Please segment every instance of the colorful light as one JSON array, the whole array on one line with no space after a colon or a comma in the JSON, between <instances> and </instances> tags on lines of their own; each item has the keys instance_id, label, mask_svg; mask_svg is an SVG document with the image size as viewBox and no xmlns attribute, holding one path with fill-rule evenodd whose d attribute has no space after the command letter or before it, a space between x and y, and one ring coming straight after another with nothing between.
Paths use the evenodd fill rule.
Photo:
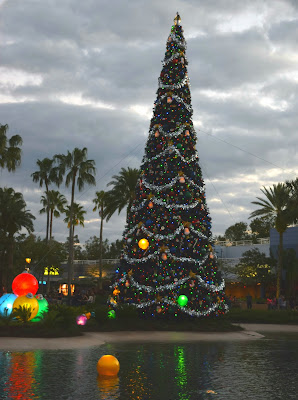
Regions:
<instances>
[{"instance_id":1,"label":"colorful light","mask_svg":"<svg viewBox=\"0 0 298 400\"><path fill-rule=\"evenodd\" d=\"M183 307L187 305L188 301L188 300L187 296L183 295L181 295L179 296L177 301L180 306Z\"/></svg>"},{"instance_id":2,"label":"colorful light","mask_svg":"<svg viewBox=\"0 0 298 400\"><path fill-rule=\"evenodd\" d=\"M13 309L13 304L15 300L18 297L14 294L10 293L7 293L0 297L0 315L6 317L10 315Z\"/></svg>"},{"instance_id":3,"label":"colorful light","mask_svg":"<svg viewBox=\"0 0 298 400\"><path fill-rule=\"evenodd\" d=\"M40 294L39 294L34 297L37 299L39 308L36 316L32 321L34 322L39 321L42 317L43 319L44 313L48 312L48 301Z\"/></svg>"},{"instance_id":4,"label":"colorful light","mask_svg":"<svg viewBox=\"0 0 298 400\"><path fill-rule=\"evenodd\" d=\"M13 305L13 309L18 309L20 306L28 309L32 312L31 313L29 320L31 320L36 317L37 314L39 309L39 305L37 300L33 295L32 293L28 293L27 295L17 297L14 302Z\"/></svg>"},{"instance_id":5,"label":"colorful light","mask_svg":"<svg viewBox=\"0 0 298 400\"><path fill-rule=\"evenodd\" d=\"M28 293L32 293L34 296L37 292L38 288L38 282L36 278L31 274L27 272L23 272L15 277L12 283L12 287L13 293L17 296L24 296L28 294Z\"/></svg>"},{"instance_id":6,"label":"colorful light","mask_svg":"<svg viewBox=\"0 0 298 400\"><path fill-rule=\"evenodd\" d=\"M149 244L148 240L144 238L140 240L139 240L138 244L141 249L146 250L148 248Z\"/></svg>"},{"instance_id":7,"label":"colorful light","mask_svg":"<svg viewBox=\"0 0 298 400\"><path fill-rule=\"evenodd\" d=\"M112 310L108 311L108 318L111 319L115 319L116 318L116 314L115 310Z\"/></svg>"},{"instance_id":8,"label":"colorful light","mask_svg":"<svg viewBox=\"0 0 298 400\"><path fill-rule=\"evenodd\" d=\"M82 315L77 316L76 321L77 325L83 326L86 325L87 321L87 319L86 315L82 314Z\"/></svg>"}]
</instances>

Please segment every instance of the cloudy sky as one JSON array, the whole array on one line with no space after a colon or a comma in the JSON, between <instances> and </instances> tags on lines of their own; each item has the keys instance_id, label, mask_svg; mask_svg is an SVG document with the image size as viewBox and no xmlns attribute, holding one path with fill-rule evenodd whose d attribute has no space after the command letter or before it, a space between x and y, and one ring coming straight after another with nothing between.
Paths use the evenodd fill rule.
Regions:
<instances>
[{"instance_id":1,"label":"cloudy sky","mask_svg":"<svg viewBox=\"0 0 298 400\"><path fill-rule=\"evenodd\" d=\"M176 11L180 13L187 43L188 71L191 87L194 122L198 137L197 147L206 187L207 201L213 222L213 234L223 234L226 228L239 221L246 221L254 207L251 203L260 193L260 187L296 178L298 171L297 144L298 108L298 0L163 0L83 0L0 0L0 123L9 125L8 135L19 133L24 140L22 165L14 174L1 171L1 187L8 186L23 193L29 209L36 215L35 233L45 237L45 215L38 216L42 191L29 175L36 170L36 160L79 147L88 147L88 158L96 160L97 174L97 187L86 187L76 198L87 210L85 228L76 228L81 242L99 233L99 221L92 209L92 201L96 190L105 190L107 182L123 167L139 167L144 150L167 39ZM125 211L119 216L115 215L104 228L104 234L110 241L121 237L125 221ZM66 226L61 219L54 221L53 232L57 240L64 241L68 234ZM62 185L60 189L69 199L69 191Z\"/></svg>"}]
</instances>

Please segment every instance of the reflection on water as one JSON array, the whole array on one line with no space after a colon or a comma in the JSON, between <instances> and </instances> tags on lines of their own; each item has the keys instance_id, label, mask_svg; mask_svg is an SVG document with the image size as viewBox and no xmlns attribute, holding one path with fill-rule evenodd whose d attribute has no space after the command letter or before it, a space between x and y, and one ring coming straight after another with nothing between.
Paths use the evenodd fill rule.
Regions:
<instances>
[{"instance_id":1,"label":"reflection on water","mask_svg":"<svg viewBox=\"0 0 298 400\"><path fill-rule=\"evenodd\" d=\"M10 399L36 399L34 384L35 385L34 371L36 366L36 357L35 352L28 352L26 353L6 353L6 357L9 366L8 370L6 383L3 389L4 391L5 398Z\"/></svg>"},{"instance_id":2,"label":"reflection on water","mask_svg":"<svg viewBox=\"0 0 298 400\"><path fill-rule=\"evenodd\" d=\"M158 343L136 344L113 344L87 349L56 351L0 352L0 399L16 399L35 400L69 399L90 400L96 399L107 400L205 400L215 398L219 400L240 400L260 399L264 400L295 399L298 389L297 377L298 373L298 341L296 337L279 337L248 342L241 342L165 344ZM96 368L97 361L103 354L113 354L120 362L119 378L98 378Z\"/></svg>"},{"instance_id":3,"label":"reflection on water","mask_svg":"<svg viewBox=\"0 0 298 400\"><path fill-rule=\"evenodd\" d=\"M99 392L100 398L101 399L103 400L120 399L119 381L119 377L106 377L108 378L102 377L97 377L97 384Z\"/></svg>"}]
</instances>

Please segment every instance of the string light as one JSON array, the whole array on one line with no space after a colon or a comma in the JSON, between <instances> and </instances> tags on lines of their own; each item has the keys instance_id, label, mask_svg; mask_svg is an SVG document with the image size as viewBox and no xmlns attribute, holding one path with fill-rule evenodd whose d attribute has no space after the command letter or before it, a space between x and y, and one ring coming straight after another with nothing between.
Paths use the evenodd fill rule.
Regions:
<instances>
[{"instance_id":1,"label":"string light","mask_svg":"<svg viewBox=\"0 0 298 400\"><path fill-rule=\"evenodd\" d=\"M179 14L168 38L166 53L158 83L158 89L149 131L149 135L141 167L141 175L136 188L135 198L128 212L127 223L124 232L124 247L115 282L112 286L114 290L109 302L112 307L116 307L120 303L126 303L141 310L143 315L156 316L172 313L176 316L183 313L193 317L223 314L228 310L223 292L225 284L217 270L216 259L211 243L211 221L206 203L204 184L198 162L198 155L195 147L197 136L191 120L192 112L188 77L186 67L188 63L185 53L186 44L184 39ZM187 297L187 302L180 303L181 296ZM146 240L149 246L139 245Z\"/></svg>"}]
</instances>

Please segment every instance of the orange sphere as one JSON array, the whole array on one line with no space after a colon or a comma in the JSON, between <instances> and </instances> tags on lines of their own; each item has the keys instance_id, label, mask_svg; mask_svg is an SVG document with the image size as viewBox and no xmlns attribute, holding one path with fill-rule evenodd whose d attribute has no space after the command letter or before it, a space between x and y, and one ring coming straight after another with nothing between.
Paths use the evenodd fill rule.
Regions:
<instances>
[{"instance_id":1,"label":"orange sphere","mask_svg":"<svg viewBox=\"0 0 298 400\"><path fill-rule=\"evenodd\" d=\"M144 238L142 239L138 242L139 247L144 250L146 250L148 248L149 244L148 240Z\"/></svg>"},{"instance_id":2,"label":"orange sphere","mask_svg":"<svg viewBox=\"0 0 298 400\"><path fill-rule=\"evenodd\" d=\"M97 367L97 371L99 375L108 376L115 376L119 373L120 366L119 362L117 358L111 355L104 355L98 360Z\"/></svg>"}]
</instances>

